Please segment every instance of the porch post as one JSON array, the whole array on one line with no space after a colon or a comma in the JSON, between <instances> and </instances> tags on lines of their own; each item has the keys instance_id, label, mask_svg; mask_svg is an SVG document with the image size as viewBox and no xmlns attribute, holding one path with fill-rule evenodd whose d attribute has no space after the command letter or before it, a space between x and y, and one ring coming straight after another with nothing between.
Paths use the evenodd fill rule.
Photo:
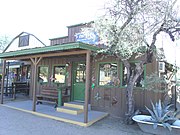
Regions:
<instances>
[{"instance_id":1,"label":"porch post","mask_svg":"<svg viewBox=\"0 0 180 135\"><path fill-rule=\"evenodd\" d=\"M2 74L1 87L1 104L3 104L3 100L4 88L4 84L5 76L6 64L6 60L3 60Z\"/></svg>"},{"instance_id":2,"label":"porch post","mask_svg":"<svg viewBox=\"0 0 180 135\"><path fill-rule=\"evenodd\" d=\"M88 110L89 96L90 81L90 56L91 52L89 50L86 54L86 77L85 92L85 96L84 111L84 123L88 123Z\"/></svg>"},{"instance_id":3,"label":"porch post","mask_svg":"<svg viewBox=\"0 0 180 135\"><path fill-rule=\"evenodd\" d=\"M32 111L36 111L36 95L37 81L37 66L40 61L42 58L42 57L38 58L33 58L35 59L31 58L30 58L33 64L33 77L32 75L33 79L33 106Z\"/></svg>"}]
</instances>

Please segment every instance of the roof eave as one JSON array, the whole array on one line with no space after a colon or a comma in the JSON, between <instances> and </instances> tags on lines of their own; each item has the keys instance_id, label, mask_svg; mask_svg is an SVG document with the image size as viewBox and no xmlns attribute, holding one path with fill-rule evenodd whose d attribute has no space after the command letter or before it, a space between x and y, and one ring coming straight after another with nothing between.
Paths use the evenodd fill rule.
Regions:
<instances>
[{"instance_id":1,"label":"roof eave","mask_svg":"<svg viewBox=\"0 0 180 135\"><path fill-rule=\"evenodd\" d=\"M4 59L6 58L19 56L28 55L33 55L38 54L51 52L58 51L63 51L73 49L85 49L83 50L97 51L97 50L101 49L96 46L85 44L80 42L76 42L74 43L59 45L49 46L37 48L33 48L29 49L21 50L10 52L5 52L0 54L0 58L4 58Z\"/></svg>"}]
</instances>

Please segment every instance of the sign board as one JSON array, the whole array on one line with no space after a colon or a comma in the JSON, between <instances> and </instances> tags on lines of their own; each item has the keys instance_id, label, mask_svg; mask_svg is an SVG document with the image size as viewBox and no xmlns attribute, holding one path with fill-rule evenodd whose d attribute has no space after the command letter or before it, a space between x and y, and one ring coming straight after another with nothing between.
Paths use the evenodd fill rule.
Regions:
<instances>
[{"instance_id":1,"label":"sign board","mask_svg":"<svg viewBox=\"0 0 180 135\"><path fill-rule=\"evenodd\" d=\"M98 45L99 39L99 38L96 32L91 32L89 33L76 33L75 38L76 36L76 41L78 42L82 42L87 44L91 44Z\"/></svg>"}]
</instances>

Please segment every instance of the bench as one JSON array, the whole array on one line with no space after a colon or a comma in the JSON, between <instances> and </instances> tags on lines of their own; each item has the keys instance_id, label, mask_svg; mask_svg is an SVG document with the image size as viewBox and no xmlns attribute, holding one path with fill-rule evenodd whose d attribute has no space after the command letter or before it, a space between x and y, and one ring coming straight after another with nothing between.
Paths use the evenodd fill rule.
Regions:
<instances>
[{"instance_id":1,"label":"bench","mask_svg":"<svg viewBox=\"0 0 180 135\"><path fill-rule=\"evenodd\" d=\"M36 95L36 104L39 105L37 104L42 104L43 102L46 103L55 104L55 109L58 105L58 87L54 86L44 85L41 87L40 94L38 95ZM63 87L62 88L62 99L61 99L63 103L69 101L70 101L70 88L69 86L65 86Z\"/></svg>"},{"instance_id":2,"label":"bench","mask_svg":"<svg viewBox=\"0 0 180 135\"><path fill-rule=\"evenodd\" d=\"M61 101L58 102L62 102L58 104L64 105L62 104L65 102L70 102L71 94L71 86L65 86L61 88L63 89L62 90L61 93L62 97Z\"/></svg>"},{"instance_id":3,"label":"bench","mask_svg":"<svg viewBox=\"0 0 180 135\"><path fill-rule=\"evenodd\" d=\"M38 95L36 95L36 104L38 105L40 102L42 105L42 102L48 103L55 104L55 109L57 107L58 103L58 92L57 87L53 86L45 86L47 85L41 87L40 94Z\"/></svg>"},{"instance_id":4,"label":"bench","mask_svg":"<svg viewBox=\"0 0 180 135\"><path fill-rule=\"evenodd\" d=\"M29 83L27 82L14 82L12 83L13 95L14 100L16 98L16 94L18 93L22 93L26 95L29 95L29 88L30 90Z\"/></svg>"}]
</instances>

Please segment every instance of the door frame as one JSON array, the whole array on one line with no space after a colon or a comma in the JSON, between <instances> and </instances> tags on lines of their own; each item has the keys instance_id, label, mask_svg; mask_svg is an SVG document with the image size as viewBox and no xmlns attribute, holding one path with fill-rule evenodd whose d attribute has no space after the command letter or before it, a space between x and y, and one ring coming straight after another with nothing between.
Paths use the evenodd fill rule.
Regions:
<instances>
[{"instance_id":1,"label":"door frame","mask_svg":"<svg viewBox=\"0 0 180 135\"><path fill-rule=\"evenodd\" d=\"M75 88L74 84L76 83L76 78L77 64L81 63L86 65L86 62L84 61L81 61L77 62L73 62L72 65L72 93L71 97L72 101L84 102L85 100L85 93L84 95L84 99L82 100L75 100ZM85 81L84 83L84 94L85 92ZM84 77L86 80L86 75ZM86 74L86 69L85 71ZM86 66L84 67L86 68ZM82 81L81 83L83 83Z\"/></svg>"}]
</instances>

